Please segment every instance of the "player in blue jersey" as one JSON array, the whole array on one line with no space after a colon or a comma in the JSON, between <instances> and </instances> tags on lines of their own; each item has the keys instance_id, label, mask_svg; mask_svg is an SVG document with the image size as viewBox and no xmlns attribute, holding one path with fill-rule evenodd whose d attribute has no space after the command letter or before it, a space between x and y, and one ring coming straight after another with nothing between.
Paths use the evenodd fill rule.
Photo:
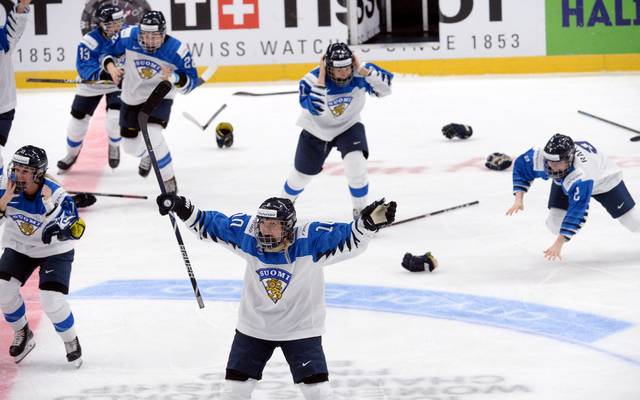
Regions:
<instances>
[{"instance_id":1,"label":"player in blue jersey","mask_svg":"<svg viewBox=\"0 0 640 400\"><path fill-rule=\"evenodd\" d=\"M622 172L617 165L587 141L574 141L568 136L556 134L549 140L544 149L534 148L519 156L514 163L513 176L513 188L515 200L506 215L512 215L524 209L523 198L535 178L552 179L551 189L548 204L550 211L546 223L550 231L558 236L552 246L544 251L545 257L550 260L560 259L563 245L572 238L585 223L589 213L590 201L592 197L602 204L609 214L632 232L640 232L640 213L622 178Z\"/></svg>"},{"instance_id":2,"label":"player in blue jersey","mask_svg":"<svg viewBox=\"0 0 640 400\"><path fill-rule=\"evenodd\" d=\"M147 176L151 168L151 163L141 134L137 119L140 109L151 93L161 80L168 80L174 84L174 88L150 115L148 129L150 138L166 190L174 193L178 191L170 151L162 133L169 123L171 108L177 90L186 95L198 85L198 78L192 56L186 45L166 33L166 21L161 11L150 11L144 14L138 26L129 27L121 31L119 37L109 49L102 62L103 67L111 76L113 81L119 83L122 79L122 106L120 116L120 125L124 151L137 157L141 157L139 172L141 176ZM124 69L118 68L115 58L125 55Z\"/></svg>"},{"instance_id":3,"label":"player in blue jersey","mask_svg":"<svg viewBox=\"0 0 640 400\"><path fill-rule=\"evenodd\" d=\"M15 338L8 351L17 364L35 347L33 334L28 325L25 303L19 290L39 266L39 288L42 308L64 343L68 361L79 367L81 363L81 349L75 329L74 317L65 298L69 291L70 277L74 255L74 241L81 238L85 229L84 221L79 217L73 200L59 184L46 174L48 162L46 153L43 149L28 145L17 150L9 166L10 177L3 179L0 188L0 223L4 224L2 240L3 253L0 259L0 310L15 332Z\"/></svg>"},{"instance_id":4,"label":"player in blue jersey","mask_svg":"<svg viewBox=\"0 0 640 400\"><path fill-rule=\"evenodd\" d=\"M119 165L120 157L120 128L118 123L120 106L120 90L115 84L80 84L77 89L71 109L71 117L67 130L67 153L64 158L58 161L57 165L60 171L67 171L76 161L87 133L90 119L102 98L106 96L106 128L109 139L108 154L108 161L111 168L115 168ZM97 8L95 18L98 22L98 26L84 36L77 48L76 67L79 77L85 80L111 80L110 75L102 70L100 57L112 43L111 39L117 35L121 28L124 21L124 13L121 8L110 3L104 3Z\"/></svg>"},{"instance_id":5,"label":"player in blue jersey","mask_svg":"<svg viewBox=\"0 0 640 400\"><path fill-rule=\"evenodd\" d=\"M4 23L0 28L0 175L4 174L4 162L2 156L2 150L7 142L15 114L16 100L16 86L15 75L12 60L12 55L17 43L21 37L25 29L27 23L31 0L20 0L16 6L9 12Z\"/></svg>"},{"instance_id":6,"label":"player in blue jersey","mask_svg":"<svg viewBox=\"0 0 640 400\"><path fill-rule=\"evenodd\" d=\"M350 223L298 222L293 202L284 198L270 198L262 203L255 216L236 214L229 217L216 211L203 211L196 209L186 197L168 194L158 196L157 201L161 215L174 212L199 239L221 244L246 260L243 292L241 298L238 322L226 369L225 384L221 400L249 400L256 384L262 377L264 367L276 348L280 347L290 367L294 383L298 385L307 400L334 399L328 381L328 372L321 337L325 330L324 266L356 256L364 251L375 232L395 221L396 203L379 200L362 209L360 217Z\"/></svg>"},{"instance_id":7,"label":"player in blue jersey","mask_svg":"<svg viewBox=\"0 0 640 400\"><path fill-rule=\"evenodd\" d=\"M393 74L371 63L362 64L345 43L334 43L329 46L318 67L306 74L299 84L299 101L303 111L296 123L303 129L299 137L295 158L294 167L284 185L282 196L294 201L313 177L321 172L324 162L333 147L337 147L341 154L352 200L354 218L367 203L368 186L368 175L366 162L369 152L364 126L360 121L360 113L364 106L367 95L383 97L391 93L391 83Z\"/></svg>"}]
</instances>

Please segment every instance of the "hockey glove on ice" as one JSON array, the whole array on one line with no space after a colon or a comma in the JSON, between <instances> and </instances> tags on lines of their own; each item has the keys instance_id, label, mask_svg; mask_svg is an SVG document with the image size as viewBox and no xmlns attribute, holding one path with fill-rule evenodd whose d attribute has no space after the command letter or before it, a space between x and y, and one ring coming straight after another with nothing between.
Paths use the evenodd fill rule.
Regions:
<instances>
[{"instance_id":1,"label":"hockey glove on ice","mask_svg":"<svg viewBox=\"0 0 640 400\"><path fill-rule=\"evenodd\" d=\"M220 122L216 127L216 141L219 148L227 147L231 147L233 143L234 138L233 133L233 127L231 123L225 122Z\"/></svg>"},{"instance_id":2,"label":"hockey glove on ice","mask_svg":"<svg viewBox=\"0 0 640 400\"><path fill-rule=\"evenodd\" d=\"M82 218L75 216L61 216L49 222L43 230L42 237L42 242L46 244L50 244L54 235L57 237L59 241L63 241L72 239L76 240L80 239L84 233L86 225Z\"/></svg>"},{"instance_id":3,"label":"hockey glove on ice","mask_svg":"<svg viewBox=\"0 0 640 400\"><path fill-rule=\"evenodd\" d=\"M406 253L403 258L401 265L406 269L412 272L419 272L426 271L427 269L431 272L438 267L438 263L434 256L429 252L425 254L420 256L415 256L409 253Z\"/></svg>"},{"instance_id":4,"label":"hockey glove on ice","mask_svg":"<svg viewBox=\"0 0 640 400\"><path fill-rule=\"evenodd\" d=\"M443 135L449 139L451 139L455 136L461 139L466 139L472 135L473 130L470 126L459 124L453 123L443 126L442 131Z\"/></svg>"},{"instance_id":5,"label":"hockey glove on ice","mask_svg":"<svg viewBox=\"0 0 640 400\"><path fill-rule=\"evenodd\" d=\"M488 156L485 163L486 167L492 170L504 170L508 168L512 165L512 158L505 154L495 152Z\"/></svg>"},{"instance_id":6,"label":"hockey glove on ice","mask_svg":"<svg viewBox=\"0 0 640 400\"><path fill-rule=\"evenodd\" d=\"M395 220L395 215L397 206L396 202L392 201L388 203L384 203L385 199L383 198L372 203L364 208L361 212L360 216L366 229L372 231L376 231L380 228L390 224Z\"/></svg>"},{"instance_id":7,"label":"hockey glove on ice","mask_svg":"<svg viewBox=\"0 0 640 400\"><path fill-rule=\"evenodd\" d=\"M94 204L97 200L95 196L89 193L83 192L73 195L72 197L77 208L81 208L88 207Z\"/></svg>"},{"instance_id":8,"label":"hockey glove on ice","mask_svg":"<svg viewBox=\"0 0 640 400\"><path fill-rule=\"evenodd\" d=\"M167 193L159 195L156 200L159 208L159 213L162 215L167 215L171 211L175 212L178 217L184 221L188 219L193 212L194 208L189 199L186 199L185 197Z\"/></svg>"}]
</instances>

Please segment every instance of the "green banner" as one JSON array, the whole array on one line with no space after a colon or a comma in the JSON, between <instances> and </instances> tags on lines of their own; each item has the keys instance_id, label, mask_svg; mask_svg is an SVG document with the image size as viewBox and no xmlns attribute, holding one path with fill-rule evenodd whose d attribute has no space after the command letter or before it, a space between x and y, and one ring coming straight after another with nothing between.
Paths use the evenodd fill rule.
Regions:
<instances>
[{"instance_id":1,"label":"green banner","mask_svg":"<svg viewBox=\"0 0 640 400\"><path fill-rule=\"evenodd\" d=\"M640 0L546 0L546 19L547 55L615 54L630 53L640 53Z\"/></svg>"}]
</instances>

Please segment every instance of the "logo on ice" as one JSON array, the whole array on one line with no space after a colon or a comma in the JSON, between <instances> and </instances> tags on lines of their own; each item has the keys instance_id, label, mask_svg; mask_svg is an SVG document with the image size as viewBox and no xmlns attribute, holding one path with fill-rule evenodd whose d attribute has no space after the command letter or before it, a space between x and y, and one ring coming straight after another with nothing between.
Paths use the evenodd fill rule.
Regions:
<instances>
[{"instance_id":1,"label":"logo on ice","mask_svg":"<svg viewBox=\"0 0 640 400\"><path fill-rule=\"evenodd\" d=\"M256 270L260 280L264 287L269 298L275 303L276 303L280 300L290 281L292 276L288 271L278 268L264 268Z\"/></svg>"}]
</instances>

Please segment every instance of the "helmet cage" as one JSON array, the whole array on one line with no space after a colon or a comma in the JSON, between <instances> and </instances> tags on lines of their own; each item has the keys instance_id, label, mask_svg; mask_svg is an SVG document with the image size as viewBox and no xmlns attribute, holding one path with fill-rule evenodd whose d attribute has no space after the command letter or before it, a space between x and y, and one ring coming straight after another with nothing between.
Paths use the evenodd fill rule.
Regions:
<instances>
[{"instance_id":1,"label":"helmet cage","mask_svg":"<svg viewBox=\"0 0 640 400\"><path fill-rule=\"evenodd\" d=\"M29 182L17 180L16 167L20 167L31 171L31 178L33 183L40 185L44 180L47 168L47 160L33 162L30 158L20 154L14 154L8 167L10 174L10 179L17 184L15 192L18 193L23 192Z\"/></svg>"},{"instance_id":2,"label":"helmet cage","mask_svg":"<svg viewBox=\"0 0 640 400\"><path fill-rule=\"evenodd\" d=\"M294 232L294 228L296 221L295 211L288 214L286 218L282 218L282 215L279 216L278 210L267 208L263 205L258 210L251 227L251 230L257 239L258 249L264 252L277 252L282 250L289 244L293 242ZM270 221L277 221L280 225L281 233L278 237L262 232L261 226L265 223Z\"/></svg>"},{"instance_id":3,"label":"helmet cage","mask_svg":"<svg viewBox=\"0 0 640 400\"><path fill-rule=\"evenodd\" d=\"M551 138L543 150L544 165L546 173L551 177L555 179L562 179L568 175L573 165L575 157L575 146L573 141L570 137L558 134ZM563 161L567 161L567 167L561 170L551 170L549 163L552 162L560 162Z\"/></svg>"}]
</instances>

